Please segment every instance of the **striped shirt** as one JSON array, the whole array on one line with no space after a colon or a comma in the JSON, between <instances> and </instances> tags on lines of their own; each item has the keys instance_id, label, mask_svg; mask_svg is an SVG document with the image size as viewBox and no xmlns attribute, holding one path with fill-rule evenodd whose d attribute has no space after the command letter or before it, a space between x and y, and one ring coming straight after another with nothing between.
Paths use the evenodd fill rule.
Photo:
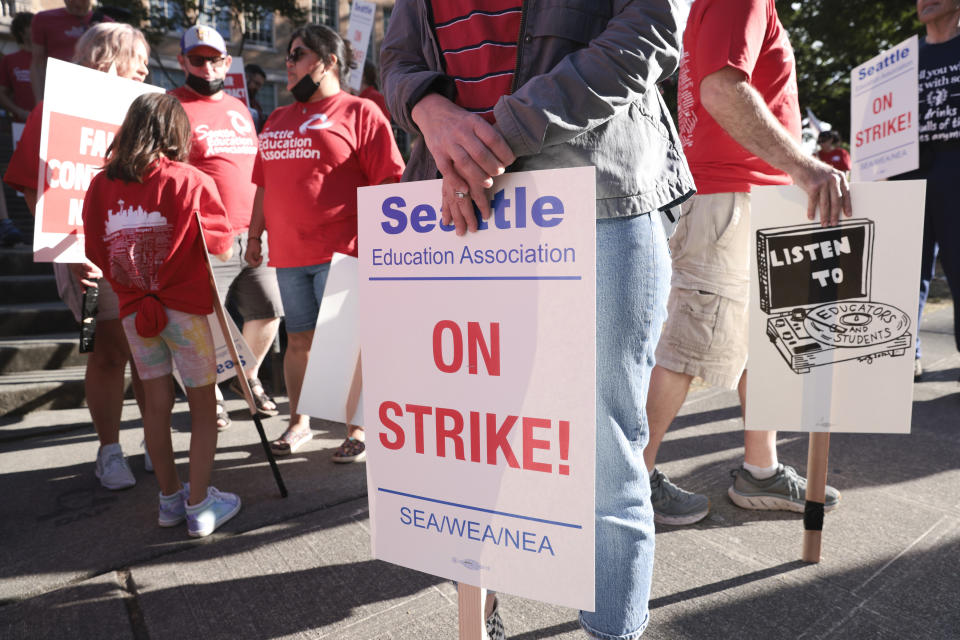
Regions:
<instances>
[{"instance_id":1,"label":"striped shirt","mask_svg":"<svg viewBox=\"0 0 960 640\"><path fill-rule=\"evenodd\" d=\"M493 108L500 96L509 94L514 75L522 12L522 0L430 0L434 27L447 75L453 79L457 90L455 103L494 123Z\"/></svg>"}]
</instances>

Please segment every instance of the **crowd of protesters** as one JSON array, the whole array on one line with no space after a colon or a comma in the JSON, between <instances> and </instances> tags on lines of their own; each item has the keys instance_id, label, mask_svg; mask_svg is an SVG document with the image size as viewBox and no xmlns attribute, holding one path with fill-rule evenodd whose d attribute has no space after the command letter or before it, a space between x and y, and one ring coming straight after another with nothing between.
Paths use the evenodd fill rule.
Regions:
<instances>
[{"instance_id":1,"label":"crowd of protesters","mask_svg":"<svg viewBox=\"0 0 960 640\"><path fill-rule=\"evenodd\" d=\"M290 410L286 430L271 445L277 455L289 455L313 439L308 417L297 409L332 254L357 255L357 187L442 177L442 219L461 235L478 231L478 215L489 217L488 187L503 172L591 165L597 168L597 300L597 355L597 448L596 612L581 612L581 626L597 638L638 638L648 624L655 522L683 525L703 520L710 508L707 497L682 490L656 468L657 451L694 378L738 391L745 409L751 186L795 183L808 195L808 217L828 227L853 214L847 176L851 161L836 131L821 132L815 157L802 150L794 54L772 0L694 1L681 42L676 4L667 0L627 0L564 11L502 0L491 14L484 3L397 2L382 48L384 99L372 64L365 66L359 97L342 89L355 61L348 43L328 27L311 25L295 29L286 48L287 87L295 101L266 116L254 97L267 78L262 67L246 65L250 109L222 90L231 59L220 33L198 25L183 32L178 60L186 82L167 94L147 94L135 100L108 151L105 170L92 180L83 208L87 263L56 266L58 290L79 321L83 286L100 290L96 348L87 361L87 401L100 444L95 469L104 487L117 490L136 483L118 442L125 368L129 362L159 491L159 525L186 524L190 536L206 536L240 511L241 499L210 484L218 431L230 426L216 378L212 338L205 316L213 310L195 214L199 215L222 301L236 309L255 359L243 369L259 413L276 416L280 410L257 376L283 317L288 342L283 364ZM15 17L11 30L21 50L0 61L0 105L26 128L4 180L36 205L44 67L48 55L141 82L147 75L148 44L139 30L95 14L89 0L65 0L66 8ZM960 132L947 139L921 140L921 167L913 176L928 179L920 311L938 250L953 294L958 295L957 222L949 214L949 187L957 165ZM805 511L806 479L777 458L775 424L768 431L744 431L744 461L734 473L728 496L740 508ZM919 52L921 70L956 61L960 39L960 0L917 0L917 11L928 32ZM193 419L188 483L178 478L170 438L174 363L181 375ZM111 235L109 213L117 200L162 214L166 226ZM365 458L364 426L350 424L333 461L350 462ZM656 86L679 69L679 132ZM489 594L485 614L489 637L505 638L495 594ZM417 140L405 165L391 131L391 118ZM840 491L827 486L823 510L839 507ZM677 230L669 239L659 213L675 218ZM141 235L167 233L167 243L143 242ZM921 123L927 98L921 81ZM0 230L10 223L0 210Z\"/></svg>"}]
</instances>

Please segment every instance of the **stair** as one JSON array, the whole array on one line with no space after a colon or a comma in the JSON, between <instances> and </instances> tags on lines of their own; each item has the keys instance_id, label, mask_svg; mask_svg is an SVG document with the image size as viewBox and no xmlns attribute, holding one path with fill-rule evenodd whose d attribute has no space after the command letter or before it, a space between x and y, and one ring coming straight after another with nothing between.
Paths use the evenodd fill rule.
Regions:
<instances>
[{"instance_id":1,"label":"stair","mask_svg":"<svg viewBox=\"0 0 960 640\"><path fill-rule=\"evenodd\" d=\"M0 416L15 416L42 409L77 408L84 402L85 357L78 352L78 326L71 312L58 297L51 263L33 263L31 249L21 246L10 249L0 249Z\"/></svg>"}]
</instances>

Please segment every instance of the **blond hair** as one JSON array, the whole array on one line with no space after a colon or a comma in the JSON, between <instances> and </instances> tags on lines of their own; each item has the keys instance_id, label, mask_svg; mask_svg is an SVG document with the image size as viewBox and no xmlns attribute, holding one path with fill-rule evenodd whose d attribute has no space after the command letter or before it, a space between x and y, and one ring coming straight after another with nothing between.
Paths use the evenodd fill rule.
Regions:
<instances>
[{"instance_id":1,"label":"blond hair","mask_svg":"<svg viewBox=\"0 0 960 640\"><path fill-rule=\"evenodd\" d=\"M125 76L135 65L137 43L142 43L149 57L149 46L142 32L128 24L111 22L97 24L84 33L76 44L73 62L96 70L107 72L115 63L118 75Z\"/></svg>"}]
</instances>

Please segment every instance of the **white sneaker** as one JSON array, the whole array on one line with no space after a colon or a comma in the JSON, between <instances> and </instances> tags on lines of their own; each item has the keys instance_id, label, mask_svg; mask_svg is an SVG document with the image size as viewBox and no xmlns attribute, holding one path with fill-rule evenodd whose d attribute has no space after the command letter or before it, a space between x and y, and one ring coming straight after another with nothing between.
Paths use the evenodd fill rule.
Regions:
<instances>
[{"instance_id":1,"label":"white sneaker","mask_svg":"<svg viewBox=\"0 0 960 640\"><path fill-rule=\"evenodd\" d=\"M97 456L95 470L96 477L100 479L101 485L105 488L111 490L118 490L133 487L137 482L123 454L120 444L116 443L100 447Z\"/></svg>"},{"instance_id":2,"label":"white sneaker","mask_svg":"<svg viewBox=\"0 0 960 640\"><path fill-rule=\"evenodd\" d=\"M189 483L183 483L182 488L174 494L170 496L165 496L161 491L159 494L159 508L158 523L160 527L173 527L183 522L186 518L186 505L189 495Z\"/></svg>"},{"instance_id":3,"label":"white sneaker","mask_svg":"<svg viewBox=\"0 0 960 640\"><path fill-rule=\"evenodd\" d=\"M241 508L241 500L236 494L220 491L209 485L206 499L197 505L192 506L188 504L185 509L189 536L194 537L203 537L211 534L214 530L234 517Z\"/></svg>"}]
</instances>

